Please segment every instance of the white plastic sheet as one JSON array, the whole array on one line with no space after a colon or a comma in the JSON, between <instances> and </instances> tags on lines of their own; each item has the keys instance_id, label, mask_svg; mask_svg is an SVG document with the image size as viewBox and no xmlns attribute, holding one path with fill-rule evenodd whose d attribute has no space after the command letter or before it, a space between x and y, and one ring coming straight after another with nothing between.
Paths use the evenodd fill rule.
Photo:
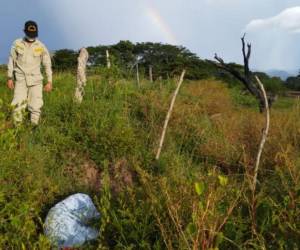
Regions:
<instances>
[{"instance_id":1,"label":"white plastic sheet","mask_svg":"<svg viewBox=\"0 0 300 250\"><path fill-rule=\"evenodd\" d=\"M50 240L53 245L59 248L66 247L70 247L81 246L86 242L93 239L97 238L99 232L95 229L88 226L87 224L90 220L95 219L100 217L100 215L96 208L91 199L88 195L79 193L68 197L64 200L58 203L53 207L49 211L45 221L44 230L45 234Z\"/></svg>"}]
</instances>

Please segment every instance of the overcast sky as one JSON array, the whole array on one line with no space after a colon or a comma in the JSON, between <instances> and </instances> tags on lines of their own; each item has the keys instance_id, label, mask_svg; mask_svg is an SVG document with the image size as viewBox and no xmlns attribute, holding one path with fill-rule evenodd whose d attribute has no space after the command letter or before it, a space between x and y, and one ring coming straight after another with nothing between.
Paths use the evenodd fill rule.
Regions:
<instances>
[{"instance_id":1,"label":"overcast sky","mask_svg":"<svg viewBox=\"0 0 300 250\"><path fill-rule=\"evenodd\" d=\"M130 40L134 42L151 41L183 45L203 58L212 58L216 51L226 61L242 63L240 38L244 32L247 32L247 38L253 45L251 68L262 70L277 69L291 71L300 69L300 0L108 0L53 0L49 1L43 0L1 0L0 19L0 63L6 62L8 51L13 40L24 35L22 31L25 20L32 19L38 21L40 32L40 39L52 50L64 48L77 49L84 46L116 43L120 40Z\"/></svg>"}]
</instances>

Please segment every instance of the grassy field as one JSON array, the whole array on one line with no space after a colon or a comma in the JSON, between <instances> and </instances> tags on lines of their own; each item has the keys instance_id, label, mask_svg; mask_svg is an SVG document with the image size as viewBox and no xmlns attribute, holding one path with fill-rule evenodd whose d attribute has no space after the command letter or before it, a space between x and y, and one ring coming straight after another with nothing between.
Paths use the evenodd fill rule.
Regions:
<instances>
[{"instance_id":1,"label":"grassy field","mask_svg":"<svg viewBox=\"0 0 300 250\"><path fill-rule=\"evenodd\" d=\"M271 112L271 123L270 134L262 156L257 193L254 204L251 196L250 183L265 117L258 112L256 102L237 88L227 88L225 84L212 80L183 83L170 121L160 161L154 160L164 120L175 85L174 81L166 81L161 84L144 81L139 89L133 81L113 79L90 76L87 84L85 99L81 105L74 104L73 97L76 77L67 73L54 75L54 92L45 95L45 104L40 126L33 131L28 123L18 128L14 128L11 121L11 109L9 104L13 94L5 86L5 78L2 72L0 79L0 249L50 249L49 243L43 234L43 222L48 210L57 202L72 193L84 192L92 197L102 216L95 226L101 231L99 238L81 249L300 249L300 103L292 99L279 98Z\"/></svg>"}]
</instances>

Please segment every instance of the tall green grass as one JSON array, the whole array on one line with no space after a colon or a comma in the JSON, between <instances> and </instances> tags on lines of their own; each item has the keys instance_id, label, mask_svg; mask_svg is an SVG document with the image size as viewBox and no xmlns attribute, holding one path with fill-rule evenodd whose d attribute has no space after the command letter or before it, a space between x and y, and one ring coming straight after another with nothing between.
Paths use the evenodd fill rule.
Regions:
<instances>
[{"instance_id":1,"label":"tall green grass","mask_svg":"<svg viewBox=\"0 0 300 250\"><path fill-rule=\"evenodd\" d=\"M0 88L0 121L0 249L50 249L50 244L43 234L43 222L50 207L68 195L77 192L85 192L93 198L103 217L95 224L101 231L99 238L81 249L278 249L298 249L300 245L300 190L299 151L300 132L299 103L284 100L275 105L271 115L271 132L264 151L259 178L255 221L251 218L249 210L251 206L249 183L263 126L263 116L257 112L256 101L236 89L228 89L223 83L213 80L194 82L185 82L178 97L171 119L160 161L153 160L172 92L176 88L173 79L160 84L143 81L140 89L134 81L92 75L89 79L83 103L79 105L74 102L75 77L68 72L55 75L53 92L44 96L45 102L40 126L33 130L27 120L19 129L12 126L9 104L13 94L2 84ZM253 234L253 224L257 233ZM4 84L4 75L0 79Z\"/></svg>"}]
</instances>

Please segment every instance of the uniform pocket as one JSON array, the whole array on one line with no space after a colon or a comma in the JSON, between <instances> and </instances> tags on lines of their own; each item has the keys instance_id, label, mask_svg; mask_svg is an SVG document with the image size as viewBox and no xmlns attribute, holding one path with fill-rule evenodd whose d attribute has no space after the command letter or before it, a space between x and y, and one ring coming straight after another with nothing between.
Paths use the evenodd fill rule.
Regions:
<instances>
[{"instance_id":1,"label":"uniform pocket","mask_svg":"<svg viewBox=\"0 0 300 250\"><path fill-rule=\"evenodd\" d=\"M39 52L34 52L33 55L35 57L41 57L42 54Z\"/></svg>"},{"instance_id":2,"label":"uniform pocket","mask_svg":"<svg viewBox=\"0 0 300 250\"><path fill-rule=\"evenodd\" d=\"M36 47L35 49L34 47L33 55L36 57L40 57L41 56L43 52L43 48L41 47Z\"/></svg>"}]
</instances>

